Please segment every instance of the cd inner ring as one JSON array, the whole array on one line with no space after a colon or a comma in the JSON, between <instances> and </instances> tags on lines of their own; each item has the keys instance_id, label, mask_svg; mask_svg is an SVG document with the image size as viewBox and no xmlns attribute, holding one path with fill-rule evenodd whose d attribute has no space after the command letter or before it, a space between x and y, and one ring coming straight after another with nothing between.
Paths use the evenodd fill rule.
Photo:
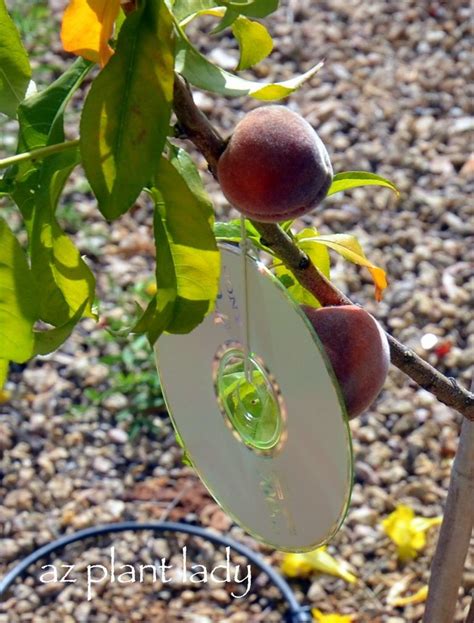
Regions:
<instances>
[{"instance_id":1,"label":"cd inner ring","mask_svg":"<svg viewBox=\"0 0 474 623\"><path fill-rule=\"evenodd\" d=\"M287 437L287 410L280 388L275 378L268 369L261 357L253 353L249 354L249 364L250 378L246 379L244 349L240 343L235 341L227 341L217 349L213 362L212 373L216 400L223 418L235 437L256 453L273 457L280 452L284 445Z\"/></svg>"}]
</instances>

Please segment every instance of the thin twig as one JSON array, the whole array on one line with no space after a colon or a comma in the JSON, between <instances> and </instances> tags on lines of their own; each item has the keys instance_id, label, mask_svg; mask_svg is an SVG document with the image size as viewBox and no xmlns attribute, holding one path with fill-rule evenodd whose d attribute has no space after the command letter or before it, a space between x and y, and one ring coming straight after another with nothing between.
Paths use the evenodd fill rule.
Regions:
<instances>
[{"instance_id":1,"label":"thin twig","mask_svg":"<svg viewBox=\"0 0 474 623\"><path fill-rule=\"evenodd\" d=\"M60 143L54 144L18 154L0 160L0 169L6 168L12 165L27 161L41 160L52 154L57 153L70 149L79 145L79 138Z\"/></svg>"},{"instance_id":2,"label":"thin twig","mask_svg":"<svg viewBox=\"0 0 474 623\"><path fill-rule=\"evenodd\" d=\"M266 244L295 276L302 285L313 294L325 306L331 305L352 304L350 300L322 275L305 254L277 224L253 222ZM474 394L443 375L414 352L387 334L390 345L392 363L410 377L419 385L433 394L439 401L456 410L469 420L474 421ZM207 160L211 173L216 177L217 161L227 145L204 115L195 105L190 89L180 77L176 75L174 91L174 110L180 125L190 139Z\"/></svg>"}]
</instances>

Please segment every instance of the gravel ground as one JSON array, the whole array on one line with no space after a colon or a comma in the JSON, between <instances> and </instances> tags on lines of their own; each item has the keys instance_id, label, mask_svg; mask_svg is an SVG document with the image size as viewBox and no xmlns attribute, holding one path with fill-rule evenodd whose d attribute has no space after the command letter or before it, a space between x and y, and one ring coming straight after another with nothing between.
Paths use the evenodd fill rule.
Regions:
<instances>
[{"instance_id":1,"label":"gravel ground","mask_svg":"<svg viewBox=\"0 0 474 623\"><path fill-rule=\"evenodd\" d=\"M472 45L469 2L395 1L282 1L282 7L267 23L275 41L275 53L255 71L259 77L284 80L324 58L326 67L287 103L313 123L328 147L335 170L368 170L391 178L403 192L398 202L386 190L362 189L326 200L324 207L305 219L325 233L350 232L357 235L369 257L387 270L390 284L382 302L376 305L367 273L334 257L333 280L358 303L365 305L392 334L466 387L471 381L474 359L473 319L474 212L469 198L474 179L474 155L470 154L474 117L470 116ZM40 545L66 533L98 524L123 520L185 520L222 532L255 548L277 566L282 555L254 542L220 510L188 467L184 466L168 420L157 396L146 395L146 411L136 405L135 388L124 388L122 354L127 347L123 340L112 340L104 329L133 312L133 298L141 296L153 273L153 257L150 206L142 199L131 213L108 226L98 214L84 180L78 173L71 181L59 216L95 271L103 304L101 325L85 321L59 352L13 368L9 383L10 402L0 405L0 575ZM350 513L328 550L351 564L360 581L353 586L325 574L291 582L300 600L325 612L353 614L359 622L401 623L421 620L423 605L392 608L386 602L387 591L396 581L411 574L411 589L426 583L437 530L430 531L426 548L415 561L398 565L394 548L382 531L379 521L403 501L428 518L442 512L461 419L393 368L383 391L371 410L352 423L356 474ZM233 588L215 581L199 585L177 579L168 585L101 583L89 602L83 574L88 564L108 564L111 545L122 564L151 564L164 556L176 562L186 544L193 563L212 566L221 562L224 552L194 540L126 534L71 547L52 563L76 565L79 577L77 584L40 584L37 570L16 586L0 609L0 622L186 621L191 623L281 621L284 608L276 591L255 573L250 593L240 600L229 595ZM226 100L199 93L196 100L225 135L256 101ZM57 41L34 47L39 83L47 83L64 64ZM216 61L229 67L237 55L234 42L222 36L218 47L206 35L207 23L192 33ZM469 552L455 621L463 620L474 584L474 553ZM149 385L154 377L151 355L138 343L131 356ZM222 195L202 168L218 212L228 214ZM12 148L13 123L4 124L0 134L7 152ZM441 348L423 349L422 336L435 333ZM137 420L143 426L132 441L128 434ZM11 225L19 225L14 211L5 208ZM233 565L247 563L235 556ZM55 11L62 3L50 2Z\"/></svg>"}]
</instances>

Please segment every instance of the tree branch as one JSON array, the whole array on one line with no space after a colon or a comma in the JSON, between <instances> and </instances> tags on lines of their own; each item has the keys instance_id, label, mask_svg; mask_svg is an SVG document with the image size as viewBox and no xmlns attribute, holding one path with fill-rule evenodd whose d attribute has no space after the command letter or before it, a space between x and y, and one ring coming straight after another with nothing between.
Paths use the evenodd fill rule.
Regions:
<instances>
[{"instance_id":1,"label":"tree branch","mask_svg":"<svg viewBox=\"0 0 474 623\"><path fill-rule=\"evenodd\" d=\"M459 588L461 584L463 570L473 528L474 490L474 423L465 419L462 424L459 446L453 464L442 524L435 553L431 567L428 598L424 615L423 623L444 623L454 620Z\"/></svg>"},{"instance_id":2,"label":"tree branch","mask_svg":"<svg viewBox=\"0 0 474 623\"><path fill-rule=\"evenodd\" d=\"M314 295L323 306L353 304L350 300L322 275L318 269L277 224L263 223L252 221L267 245L273 251L304 287ZM392 363L422 387L433 394L439 401L456 410L468 419L474 422L474 394L459 386L454 379L447 378L416 354L387 333L390 345ZM176 75L174 91L174 110L181 127L190 139L207 160L211 172L216 178L217 161L227 145L204 115L195 105L190 89L180 77Z\"/></svg>"}]
</instances>

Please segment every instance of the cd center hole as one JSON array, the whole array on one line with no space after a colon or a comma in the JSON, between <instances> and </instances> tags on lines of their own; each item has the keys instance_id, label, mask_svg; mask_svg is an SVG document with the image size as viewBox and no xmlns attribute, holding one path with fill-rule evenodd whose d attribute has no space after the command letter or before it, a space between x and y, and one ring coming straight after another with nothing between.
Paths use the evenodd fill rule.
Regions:
<instances>
[{"instance_id":1,"label":"cd center hole","mask_svg":"<svg viewBox=\"0 0 474 623\"><path fill-rule=\"evenodd\" d=\"M232 347L220 355L216 383L216 394L222 412L231 428L238 434L242 441L252 448L262 450L268 450L274 447L279 441L282 429L282 419L277 387L263 363L257 356L250 354L248 364L248 379L245 368L245 356L241 347Z\"/></svg>"}]
</instances>

